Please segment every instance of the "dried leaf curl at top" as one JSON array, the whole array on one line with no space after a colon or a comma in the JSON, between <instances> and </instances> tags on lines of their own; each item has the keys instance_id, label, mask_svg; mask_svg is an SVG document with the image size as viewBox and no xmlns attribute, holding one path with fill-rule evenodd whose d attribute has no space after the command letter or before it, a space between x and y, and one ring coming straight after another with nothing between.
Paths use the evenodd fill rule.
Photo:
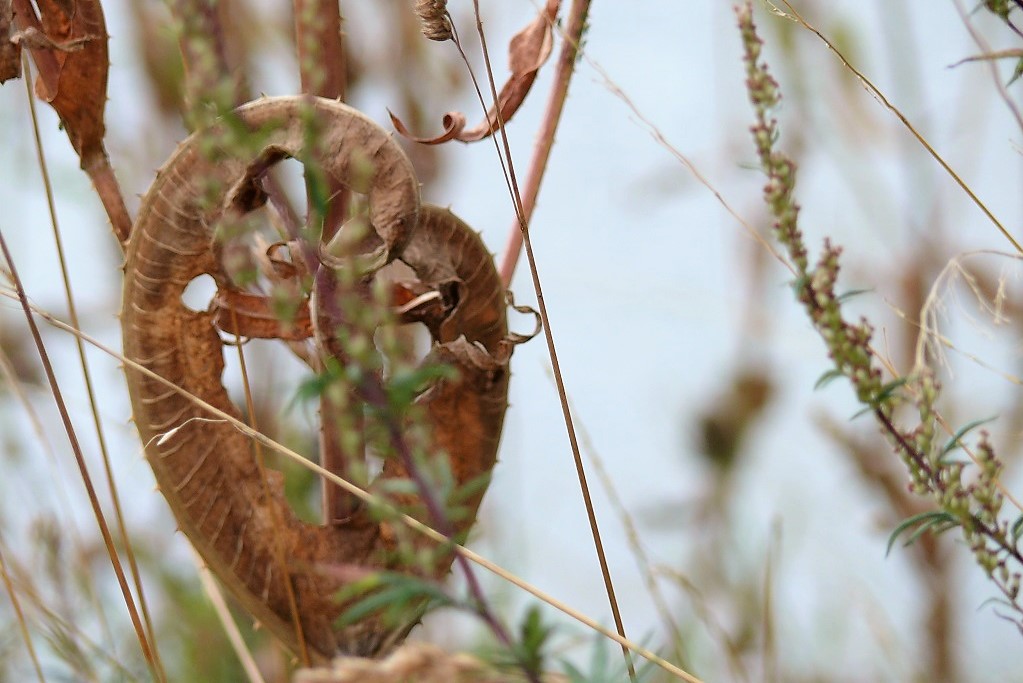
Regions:
<instances>
[{"instance_id":1,"label":"dried leaf curl at top","mask_svg":"<svg viewBox=\"0 0 1023 683\"><path fill-rule=\"evenodd\" d=\"M499 92L497 104L488 111L485 120L473 128L466 129L466 116L460 112L448 112L443 118L444 132L436 137L418 137L412 134L401 120L389 111L394 128L404 137L423 144L438 144L454 140L469 142L485 139L499 130L502 125L509 121L521 105L530 90L539 69L549 57L553 46L553 28L560 6L560 0L548 0L545 7L534 20L512 38L509 44L509 60L511 75ZM417 4L417 12L420 5L432 5L437 3L421 2Z\"/></svg>"}]
</instances>

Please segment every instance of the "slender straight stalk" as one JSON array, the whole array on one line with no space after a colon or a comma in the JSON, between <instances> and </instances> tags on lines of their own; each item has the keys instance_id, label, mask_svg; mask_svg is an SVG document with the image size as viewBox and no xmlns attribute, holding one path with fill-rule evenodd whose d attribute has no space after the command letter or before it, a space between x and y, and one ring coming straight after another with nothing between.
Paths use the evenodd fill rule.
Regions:
<instances>
[{"instance_id":1,"label":"slender straight stalk","mask_svg":"<svg viewBox=\"0 0 1023 683\"><path fill-rule=\"evenodd\" d=\"M90 369L82 340L76 337L75 342L97 438L107 484L120 537L124 547L130 571L149 639L153 646L155 668L159 675L158 680L167 680L156 644L156 635L146 599L135 553L127 529L100 416ZM38 124L34 99L29 83L30 79L26 78L27 96L33 128L37 157L44 185L70 321L75 328L81 328L71 284L65 251L56 211L55 201ZM130 232L131 222L121 197L120 190L107 159L106 164L99 167L100 173L111 185L102 190L95 176L93 181L106 206L119 241L123 245ZM112 206L107 206L113 196L118 200L122 217L115 219L116 211L111 213ZM24 66L25 73L30 74L30 66L26 58Z\"/></svg>"},{"instance_id":2,"label":"slender straight stalk","mask_svg":"<svg viewBox=\"0 0 1023 683\"><path fill-rule=\"evenodd\" d=\"M3 581L11 605L14 610L21 634L37 677L40 683L46 683L27 625L25 617L20 605L19 599L11 578L4 561L2 544L0 544L0 577Z\"/></svg>"},{"instance_id":3,"label":"slender straight stalk","mask_svg":"<svg viewBox=\"0 0 1023 683\"><path fill-rule=\"evenodd\" d=\"M302 93L344 101L347 87L345 47L342 32L342 19L338 0L294 0L295 36ZM341 433L340 421L337 417L340 408L327 391L320 396L320 422L319 453L321 466L345 479L351 479L353 466L364 457L363 439L345 439ZM322 219L322 241L329 241L343 224L348 208L348 189L332 178L327 178L330 199L324 216L314 216L309 201L310 211L307 220ZM322 522L328 526L352 516L358 505L358 500L324 479L321 483ZM354 428L361 433L362 421L356 418ZM307 175L307 197L311 198L312 189Z\"/></svg>"},{"instance_id":4,"label":"slender straight stalk","mask_svg":"<svg viewBox=\"0 0 1023 683\"><path fill-rule=\"evenodd\" d=\"M310 666L310 658L298 608L293 581L282 543L274 543L275 560L283 570L284 585L289 608L294 624L299 657L304 666ZM240 335L235 338L249 423L254 430L259 430L246 361ZM261 442L256 441L254 445L254 454L264 494L268 499L272 496L265 466L265 460ZM284 528L279 507L273 506L273 523L276 528ZM233 325L238 328L236 312L232 310Z\"/></svg>"},{"instance_id":5,"label":"slender straight stalk","mask_svg":"<svg viewBox=\"0 0 1023 683\"><path fill-rule=\"evenodd\" d=\"M529 235L528 219L514 169L509 138L498 106L498 125L517 222L512 232L514 245L507 251L501 268L503 281L507 285L510 281L521 245L525 249L545 337L582 496L595 548L610 606L619 636L625 641L626 635L598 526L562 374ZM570 32L566 38L559 61L559 73L567 69L563 85L559 88L560 79L556 79L555 103L547 113L553 113L545 126L546 135L541 135L538 149L542 151L534 155L534 161L540 165L531 168L531 213L553 141L554 134L567 92L568 83L574 64L590 4L589 0L574 0L569 16ZM474 0L474 10L491 92L494 102L499 100L479 10L479 0ZM629 649L623 644L622 649L631 681L636 682L636 672ZM514 258L508 261L513 252Z\"/></svg>"},{"instance_id":6,"label":"slender straight stalk","mask_svg":"<svg viewBox=\"0 0 1023 683\"><path fill-rule=\"evenodd\" d=\"M378 506L385 514L392 515L408 528L452 549L470 561L523 590L590 629L626 647L670 674L689 683L703 683L700 679L669 662L655 653L602 626L600 622L563 603L496 564L446 537L422 522L396 509L387 501L329 472L303 456L253 429L247 424L197 397L146 367L129 359L80 330L76 330L45 311L26 302L31 311L52 326L64 332L82 337L88 344L123 363L132 370L170 389L218 420L230 424L241 433L318 475L329 479L336 485L345 489L368 505ZM18 298L0 290L0 296Z\"/></svg>"},{"instance_id":7,"label":"slender straight stalk","mask_svg":"<svg viewBox=\"0 0 1023 683\"><path fill-rule=\"evenodd\" d=\"M555 69L554 79L526 178L521 196L522 228L517 220L509 232L499 271L505 287L509 287L523 246L523 229L528 229L538 196L566 99L576 60L581 39L587 20L590 0L574 0L571 6L562 46Z\"/></svg>"},{"instance_id":8,"label":"slender straight stalk","mask_svg":"<svg viewBox=\"0 0 1023 683\"><path fill-rule=\"evenodd\" d=\"M147 637L116 550L115 545L86 465L84 455L61 392L50 360L31 310L29 302L13 258L2 232L0 230L0 250L7 262L16 292L32 336L71 447L110 561L114 571L143 655L151 672L156 680L161 680L151 646Z\"/></svg>"}]
</instances>

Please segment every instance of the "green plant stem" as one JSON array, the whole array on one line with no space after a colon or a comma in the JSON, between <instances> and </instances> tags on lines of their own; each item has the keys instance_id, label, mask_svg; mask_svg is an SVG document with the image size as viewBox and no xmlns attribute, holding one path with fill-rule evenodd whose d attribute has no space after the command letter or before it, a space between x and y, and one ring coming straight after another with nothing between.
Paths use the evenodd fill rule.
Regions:
<instances>
[{"instance_id":1,"label":"green plant stem","mask_svg":"<svg viewBox=\"0 0 1023 683\"><path fill-rule=\"evenodd\" d=\"M435 492L426 480L402 432L400 423L389 409L385 389L377 382L373 382L374 375L367 375L358 391L360 398L384 416L385 425L391 446L415 485L431 519L431 526L439 533L445 537L450 545L457 545L450 522ZM477 612L491 630L501 645L510 649L512 642L507 630L490 608L487 599L469 562L462 554L455 552L455 559L465 578ZM531 672L527 672L533 682L540 683Z\"/></svg>"},{"instance_id":2,"label":"green plant stem","mask_svg":"<svg viewBox=\"0 0 1023 683\"><path fill-rule=\"evenodd\" d=\"M247 437L260 443L319 476L327 478L367 504L379 506L386 513L394 515L403 525L437 543L452 547L453 551L554 608L581 624L629 649L673 676L689 683L703 683L700 679L645 648L605 627L598 621L567 605L533 585L523 580L497 564L459 544L451 545L451 540L420 521L398 510L387 501L343 479L312 462L306 457L253 429L242 421L195 396L176 384L137 362L130 360L93 337L68 325L51 314L26 301L30 311L44 320L50 325L66 333L81 337L86 343L123 363L132 370L173 391L218 420L227 423ZM0 295L18 299L16 295L0 291Z\"/></svg>"}]
</instances>

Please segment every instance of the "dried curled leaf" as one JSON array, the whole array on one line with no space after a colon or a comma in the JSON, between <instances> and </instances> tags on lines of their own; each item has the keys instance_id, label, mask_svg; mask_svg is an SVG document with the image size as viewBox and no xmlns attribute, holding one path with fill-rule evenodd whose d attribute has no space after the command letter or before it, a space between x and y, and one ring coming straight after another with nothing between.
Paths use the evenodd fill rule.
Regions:
<instances>
[{"instance_id":1,"label":"dried curled leaf","mask_svg":"<svg viewBox=\"0 0 1023 683\"><path fill-rule=\"evenodd\" d=\"M312 326L307 307L294 306L295 312L290 316L284 317L279 309L283 306L274 306L274 300L269 297L260 296L231 287L225 286L220 289L212 302L211 309L214 324L224 332L250 338L271 339L280 339L290 341L300 341L312 336Z\"/></svg>"},{"instance_id":2,"label":"dried curled leaf","mask_svg":"<svg viewBox=\"0 0 1023 683\"><path fill-rule=\"evenodd\" d=\"M88 169L107 160L103 142L105 133L104 118L108 69L107 34L102 9L98 0L38 0L39 13L38 17L29 0L14 0L15 17L22 31L29 37L39 31L45 42L32 39L30 49L39 73L35 86L37 95L52 105L59 115L84 168Z\"/></svg>"},{"instance_id":3,"label":"dried curled leaf","mask_svg":"<svg viewBox=\"0 0 1023 683\"><path fill-rule=\"evenodd\" d=\"M12 41L13 7L10 0L0 0L0 84L10 79L19 78L21 74L21 58L20 47L17 43Z\"/></svg>"},{"instance_id":4,"label":"dried curled leaf","mask_svg":"<svg viewBox=\"0 0 1023 683\"><path fill-rule=\"evenodd\" d=\"M268 471L265 485L247 437L227 423L210 422L205 411L182 394L199 399L237 418L240 414L223 385L222 331L294 341L310 316L317 341L338 360L345 353L338 341L343 315L326 295L339 290L339 273L319 266L314 275L333 286L317 289L313 309L297 313L287 327L271 319L272 301L222 286L230 281L214 239L219 225L261 205L260 179L275 162L323 153L324 170L348 187L362 180L368 158L371 169L367 194L370 226L376 234L374 269L399 258L417 275L408 310L422 316L435 342L426 362L402 385L392 380L390 388L417 392L424 378L431 382L414 400L430 430L430 452L447 454L447 468L462 497L459 517L451 521L455 537L462 537L471 528L488 474L494 465L507 402L510 354L503 286L485 244L470 228L446 210L419 205L419 184L410 162L392 136L362 114L335 101L318 97L266 98L241 107L217 127L191 136L168 161L147 193L128 247L122 317L125 356L155 374L127 369L134 418L159 485L181 528L214 572L250 614L296 652L307 646L313 661L326 661L338 653L375 657L398 645L420 616L420 605L412 604L394 623L375 613L348 624L337 621L348 606L336 598L351 581L374 571L408 571L392 521L378 519L367 505L325 526L304 522L289 508L280 472ZM400 460L388 458L375 484L391 503L414 512L424 508L418 496L397 485L410 477ZM422 536L409 539L416 556L430 559L416 570L437 581L448 572L453 556ZM210 275L221 287L210 311L192 311L181 298L193 278ZM249 131L266 131L258 145L238 149L219 142L230 121ZM297 274L272 246L266 253L270 270L283 277ZM317 145L308 151L308 121L316 121ZM440 298L445 305L442 315L427 315L426 306ZM457 374L436 374L430 369L442 366L457 368ZM428 300L419 291L439 293Z\"/></svg>"},{"instance_id":5,"label":"dried curled leaf","mask_svg":"<svg viewBox=\"0 0 1023 683\"><path fill-rule=\"evenodd\" d=\"M489 110L485 120L473 128L465 130L466 116L459 112L448 112L443 119L444 132L436 137L418 137L412 134L398 117L389 111L392 122L399 134L416 142L433 145L453 140L471 142L484 139L496 132L513 117L529 92L539 69L549 57L553 44L552 28L560 7L560 0L548 0L546 6L534 20L511 39L509 46L509 63L512 74L499 92L497 104Z\"/></svg>"}]
</instances>

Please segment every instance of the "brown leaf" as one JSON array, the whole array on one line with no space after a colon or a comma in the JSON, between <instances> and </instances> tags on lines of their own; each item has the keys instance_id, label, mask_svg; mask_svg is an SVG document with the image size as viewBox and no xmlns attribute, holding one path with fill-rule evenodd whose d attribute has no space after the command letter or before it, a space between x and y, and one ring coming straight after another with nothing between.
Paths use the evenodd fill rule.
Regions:
<instances>
[{"instance_id":1,"label":"brown leaf","mask_svg":"<svg viewBox=\"0 0 1023 683\"><path fill-rule=\"evenodd\" d=\"M460 112L449 112L444 115L442 122L445 132L435 137L418 137L412 134L401 120L392 112L388 110L392 123L399 134L404 137L418 143L434 146L457 138L466 125L465 115Z\"/></svg>"},{"instance_id":2,"label":"brown leaf","mask_svg":"<svg viewBox=\"0 0 1023 683\"><path fill-rule=\"evenodd\" d=\"M26 41L30 47L39 75L36 81L36 93L42 99L50 103L59 115L84 169L105 162L106 156L103 146L108 60L106 27L99 0L38 0L39 16L29 0L13 0L16 20L26 38L39 31L42 35Z\"/></svg>"},{"instance_id":3,"label":"brown leaf","mask_svg":"<svg viewBox=\"0 0 1023 683\"><path fill-rule=\"evenodd\" d=\"M221 287L212 303L211 311L214 324L223 332L249 338L270 339L279 339L291 341L299 341L310 338L313 332L307 303L294 302L294 314L289 318L283 318L280 309L289 302L276 302L270 297L262 296L228 287Z\"/></svg>"},{"instance_id":4,"label":"brown leaf","mask_svg":"<svg viewBox=\"0 0 1023 683\"><path fill-rule=\"evenodd\" d=\"M548 58L552 50L553 42L552 27L560 7L560 0L548 0L546 6L534 20L511 39L509 46L509 64L512 73L498 95L497 105L489 110L485 120L471 129L465 130L466 119L463 113L453 112L446 113L443 120L444 132L436 137L417 137L411 134L401 120L391 113L392 122L400 135L423 144L438 144L452 140L471 142L487 138L513 117L530 90L539 69Z\"/></svg>"},{"instance_id":5,"label":"brown leaf","mask_svg":"<svg viewBox=\"0 0 1023 683\"><path fill-rule=\"evenodd\" d=\"M12 40L13 7L10 0L0 0L0 84L10 79L19 78L21 74L21 57L20 46Z\"/></svg>"}]
</instances>

